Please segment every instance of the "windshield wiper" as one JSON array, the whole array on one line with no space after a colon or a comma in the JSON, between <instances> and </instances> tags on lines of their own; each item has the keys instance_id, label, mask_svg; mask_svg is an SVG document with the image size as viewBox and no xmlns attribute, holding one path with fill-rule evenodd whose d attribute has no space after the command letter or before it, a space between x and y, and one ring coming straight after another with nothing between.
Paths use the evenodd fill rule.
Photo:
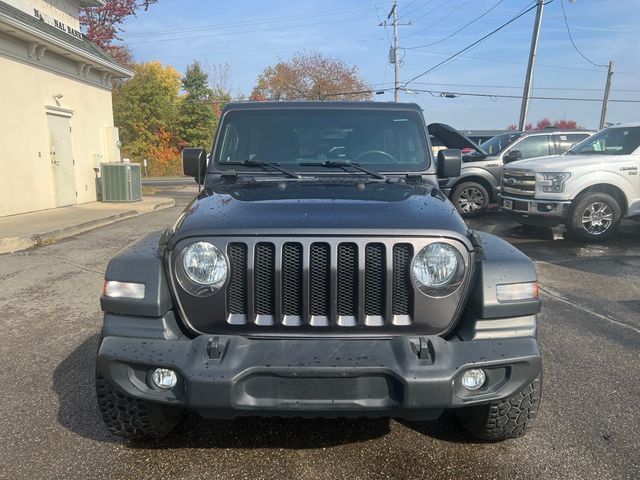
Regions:
<instances>
[{"instance_id":1,"label":"windshield wiper","mask_svg":"<svg viewBox=\"0 0 640 480\"><path fill-rule=\"evenodd\" d=\"M300 179L304 178L300 174L296 173L282 167L280 167L278 163L257 161L251 160L244 160L246 161L230 162L224 162L223 165L238 165L250 167L270 167L293 178Z\"/></svg>"},{"instance_id":2,"label":"windshield wiper","mask_svg":"<svg viewBox=\"0 0 640 480\"><path fill-rule=\"evenodd\" d=\"M323 162L317 162L301 163L300 166L321 166L329 168L343 168L346 172L348 167L351 167L359 171L367 174L371 176L382 180L386 180L386 176L376 171L363 167L357 163L351 163L327 160Z\"/></svg>"}]
</instances>

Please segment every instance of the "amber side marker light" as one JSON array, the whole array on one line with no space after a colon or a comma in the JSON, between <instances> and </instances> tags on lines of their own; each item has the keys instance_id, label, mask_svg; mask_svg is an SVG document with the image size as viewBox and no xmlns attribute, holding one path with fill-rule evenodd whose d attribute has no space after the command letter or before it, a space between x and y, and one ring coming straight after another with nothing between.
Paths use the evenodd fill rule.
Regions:
<instances>
[{"instance_id":1,"label":"amber side marker light","mask_svg":"<svg viewBox=\"0 0 640 480\"><path fill-rule=\"evenodd\" d=\"M145 293L145 284L106 280L103 289L103 293L105 297L116 298L144 299Z\"/></svg>"},{"instance_id":2,"label":"amber side marker light","mask_svg":"<svg viewBox=\"0 0 640 480\"><path fill-rule=\"evenodd\" d=\"M517 301L538 300L539 292L538 282L528 282L526 283L522 283L498 285L497 286L496 294L498 302L510 302Z\"/></svg>"}]
</instances>

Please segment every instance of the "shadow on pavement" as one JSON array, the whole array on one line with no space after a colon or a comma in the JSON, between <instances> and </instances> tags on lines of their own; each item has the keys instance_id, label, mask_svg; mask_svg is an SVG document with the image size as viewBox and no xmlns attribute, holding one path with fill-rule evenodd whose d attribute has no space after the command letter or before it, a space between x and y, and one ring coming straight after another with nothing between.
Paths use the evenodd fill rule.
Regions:
<instances>
[{"instance_id":1,"label":"shadow on pavement","mask_svg":"<svg viewBox=\"0 0 640 480\"><path fill-rule=\"evenodd\" d=\"M117 442L118 440L107 432L103 425L97 407L95 391L95 357L97 352L100 335L96 333L83 342L55 368L53 375L53 387L59 399L58 421L63 427L77 434L90 439L102 442Z\"/></svg>"},{"instance_id":2,"label":"shadow on pavement","mask_svg":"<svg viewBox=\"0 0 640 480\"><path fill-rule=\"evenodd\" d=\"M473 443L487 443L472 438L460 425L455 417L454 413L450 411L445 411L439 419L434 421L410 421L398 419L398 422L408 428L428 437L446 442L458 444Z\"/></svg>"},{"instance_id":3,"label":"shadow on pavement","mask_svg":"<svg viewBox=\"0 0 640 480\"><path fill-rule=\"evenodd\" d=\"M329 447L379 438L388 434L390 430L389 418L373 419L300 419L245 417L232 420L212 420L204 419L194 413L188 413L183 420L167 438L152 442L132 442L127 444L133 448L272 448L307 449ZM96 334L88 338L57 366L53 374L53 386L59 400L58 422L67 429L77 434L95 441L110 443L122 443L121 439L108 433L103 424L97 408L95 394L95 357L100 336ZM457 443L468 441L468 438L450 415L445 415L442 419L430 422L399 422L405 426L430 437Z\"/></svg>"}]
</instances>

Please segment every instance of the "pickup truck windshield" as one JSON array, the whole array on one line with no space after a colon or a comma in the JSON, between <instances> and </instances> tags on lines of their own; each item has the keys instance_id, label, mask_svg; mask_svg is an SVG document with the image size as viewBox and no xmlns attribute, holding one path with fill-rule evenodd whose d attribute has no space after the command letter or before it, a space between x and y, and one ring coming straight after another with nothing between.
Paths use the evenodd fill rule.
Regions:
<instances>
[{"instance_id":1,"label":"pickup truck windshield","mask_svg":"<svg viewBox=\"0 0 640 480\"><path fill-rule=\"evenodd\" d=\"M294 171L326 171L322 163L356 163L363 167L378 171L397 172L422 171L429 167L430 158L427 152L425 130L419 113L410 111L358 110L319 108L239 110L227 112L224 118L212 165L220 169L252 169L252 162L269 162Z\"/></svg>"},{"instance_id":2,"label":"pickup truck windshield","mask_svg":"<svg viewBox=\"0 0 640 480\"><path fill-rule=\"evenodd\" d=\"M567 154L585 154L608 155L627 155L633 153L640 145L640 127L631 127L627 128L621 127L614 127L605 129L579 143L567 152Z\"/></svg>"}]
</instances>

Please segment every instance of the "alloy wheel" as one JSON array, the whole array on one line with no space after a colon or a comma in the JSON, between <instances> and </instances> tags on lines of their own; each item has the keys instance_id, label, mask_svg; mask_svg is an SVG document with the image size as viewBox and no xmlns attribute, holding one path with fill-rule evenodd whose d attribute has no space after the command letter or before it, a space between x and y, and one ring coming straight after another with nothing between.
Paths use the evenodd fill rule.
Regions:
<instances>
[{"instance_id":1,"label":"alloy wheel","mask_svg":"<svg viewBox=\"0 0 640 480\"><path fill-rule=\"evenodd\" d=\"M614 221L614 215L612 209L608 204L601 202L594 202L586 207L582 215L582 225L585 231L594 236L601 235L607 231L610 228Z\"/></svg>"},{"instance_id":2,"label":"alloy wheel","mask_svg":"<svg viewBox=\"0 0 640 480\"><path fill-rule=\"evenodd\" d=\"M482 192L476 188L470 187L463 190L460 194L458 198L458 203L460 210L464 213L472 213L476 212L482 208L485 202L484 196Z\"/></svg>"}]
</instances>

